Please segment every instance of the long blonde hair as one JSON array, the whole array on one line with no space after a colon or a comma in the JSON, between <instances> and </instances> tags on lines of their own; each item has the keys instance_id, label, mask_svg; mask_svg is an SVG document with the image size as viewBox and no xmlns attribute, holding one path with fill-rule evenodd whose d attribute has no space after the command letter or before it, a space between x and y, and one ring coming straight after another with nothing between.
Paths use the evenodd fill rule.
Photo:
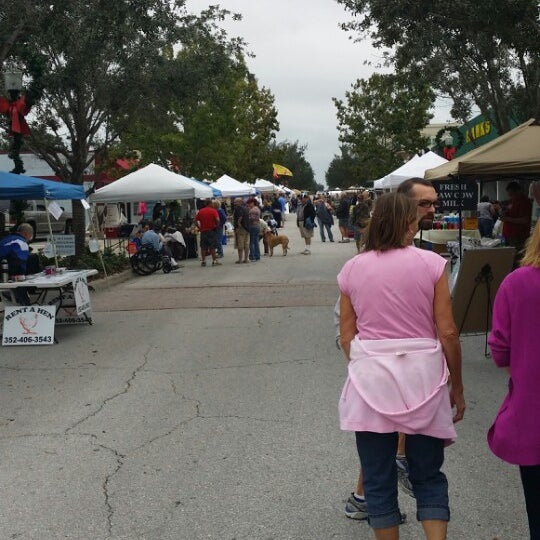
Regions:
<instances>
[{"instance_id":1,"label":"long blonde hair","mask_svg":"<svg viewBox=\"0 0 540 540\"><path fill-rule=\"evenodd\" d=\"M540 220L538 220L534 229L531 235L527 241L524 255L520 263L521 266L530 266L540 268Z\"/></svg>"}]
</instances>

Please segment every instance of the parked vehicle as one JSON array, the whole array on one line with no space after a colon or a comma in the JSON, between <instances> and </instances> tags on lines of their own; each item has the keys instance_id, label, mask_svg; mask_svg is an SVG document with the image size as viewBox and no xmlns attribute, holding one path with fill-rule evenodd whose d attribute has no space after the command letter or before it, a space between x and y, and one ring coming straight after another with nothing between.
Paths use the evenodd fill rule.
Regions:
<instances>
[{"instance_id":1,"label":"parked vehicle","mask_svg":"<svg viewBox=\"0 0 540 540\"><path fill-rule=\"evenodd\" d=\"M32 241L40 237L45 237L50 234L47 213L45 202L41 200L27 200L28 207L24 211L24 221L30 224L34 230L34 234L31 240ZM64 210L64 211L57 221L51 214L50 217L52 232L56 234L72 234L72 213L64 209L67 207L71 208L71 201L56 201ZM8 230L15 225L10 215L10 200L0 200L0 213L4 214L5 222L5 229Z\"/></svg>"}]
</instances>

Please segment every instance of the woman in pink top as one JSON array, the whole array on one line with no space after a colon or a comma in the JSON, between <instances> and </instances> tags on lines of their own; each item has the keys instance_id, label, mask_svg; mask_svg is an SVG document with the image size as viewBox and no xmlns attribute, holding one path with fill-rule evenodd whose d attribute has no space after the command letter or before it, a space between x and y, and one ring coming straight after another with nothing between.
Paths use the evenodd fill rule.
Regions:
<instances>
[{"instance_id":1,"label":"woman in pink top","mask_svg":"<svg viewBox=\"0 0 540 540\"><path fill-rule=\"evenodd\" d=\"M494 304L492 331L488 340L496 366L507 368L510 374L509 389L488 435L488 443L493 453L507 462L519 465L525 497L531 540L540 540L540 393L537 385L540 379L540 221L536 226L528 242L520 267L505 278L497 293Z\"/></svg>"},{"instance_id":2,"label":"woman in pink top","mask_svg":"<svg viewBox=\"0 0 540 540\"><path fill-rule=\"evenodd\" d=\"M346 263L337 277L341 293L340 316L341 345L349 361L349 374L340 399L340 420L342 429L355 432L364 478L364 489L370 523L378 540L398 540L401 519L397 495L397 472L395 458L398 432L406 433L406 454L409 464L409 476L417 502L417 515L429 540L445 540L449 517L447 480L441 469L444 458L444 446L456 437L453 423L463 418L465 406L461 373L461 353L458 335L453 319L444 259L437 255L411 246L412 239L417 231L417 210L415 201L399 193L382 195L377 201L366 235L365 251ZM447 386L448 370L452 383L449 392ZM452 417L451 406L456 405L456 414Z\"/></svg>"}]
</instances>

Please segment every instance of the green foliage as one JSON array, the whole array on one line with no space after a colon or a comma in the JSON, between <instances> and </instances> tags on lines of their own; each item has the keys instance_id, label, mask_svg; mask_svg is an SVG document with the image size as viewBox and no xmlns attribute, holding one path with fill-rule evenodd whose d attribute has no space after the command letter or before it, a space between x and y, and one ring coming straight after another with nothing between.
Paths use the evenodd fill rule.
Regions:
<instances>
[{"instance_id":1,"label":"green foliage","mask_svg":"<svg viewBox=\"0 0 540 540\"><path fill-rule=\"evenodd\" d=\"M16 32L0 35L2 50L6 50L25 66L27 74L32 78L30 90L36 102L32 110L31 134L26 143L36 154L46 161L62 180L77 184L82 183L84 173L92 163L96 154L104 153L127 132L138 126L144 135L158 128L164 133L174 130L177 119L171 112L171 103L191 95L193 87L189 73L178 70L171 53L173 45L180 48L202 34L233 50L242 48L240 40L227 41L226 37L214 23L229 13L214 6L196 17L187 13L184 0L116 0L112 2L87 2L83 0L61 0L53 3L28 1L15 4L4 13L5 22L13 24ZM76 237L76 251L79 256L84 248L84 211L79 204L73 203L73 226ZM20 7L21 19L17 21L17 11ZM36 7L35 18L31 14Z\"/></svg>"},{"instance_id":2,"label":"green foliage","mask_svg":"<svg viewBox=\"0 0 540 540\"><path fill-rule=\"evenodd\" d=\"M259 88L257 80L243 67L226 71L226 77L211 95L194 107L181 107L178 111L182 121L182 131L165 136L165 142L170 144L173 152L179 157L182 172L191 176L215 179L225 173L244 181L252 181L263 175L268 166L268 148L278 128L277 115L272 94L266 88Z\"/></svg>"},{"instance_id":3,"label":"green foliage","mask_svg":"<svg viewBox=\"0 0 540 540\"><path fill-rule=\"evenodd\" d=\"M510 129L512 119L519 121L540 115L540 4L529 0L498 0L495 4L490 0L458 0L450 4L441 0L414 2L407 0L337 0L357 17L352 23L346 24L344 28L372 38L377 46L392 48L388 55L398 72L405 71L413 73L420 79L432 85L440 94L453 100L452 116L465 122L471 117L471 109L475 104L484 115L492 118L498 131L502 133Z\"/></svg>"},{"instance_id":4,"label":"green foliage","mask_svg":"<svg viewBox=\"0 0 540 540\"><path fill-rule=\"evenodd\" d=\"M305 157L306 145L302 145L297 141L294 142L284 141L283 142L270 144L270 151L269 159L266 164L264 178L272 179L272 163L280 164L285 166L293 173L293 177L282 177L280 182L288 184L289 187L298 189L302 191L308 191L312 192L317 191L318 187L315 182L313 169Z\"/></svg>"},{"instance_id":5,"label":"green foliage","mask_svg":"<svg viewBox=\"0 0 540 540\"><path fill-rule=\"evenodd\" d=\"M374 74L367 80L359 79L354 83L351 91L346 92L345 101L333 98L337 109L339 139L347 148L349 166L354 167L356 180L362 182L377 179L400 164L399 152L413 153L426 147L427 141L419 132L428 124L432 115L428 112L434 101L434 94L428 85L416 82L414 78L395 74Z\"/></svg>"},{"instance_id":6,"label":"green foliage","mask_svg":"<svg viewBox=\"0 0 540 540\"><path fill-rule=\"evenodd\" d=\"M268 147L279 127L273 96L269 90L261 86L247 68L241 41L227 40L223 34L213 29L197 27L186 40L176 56L170 58L168 69L175 81L177 90L169 103L169 115L172 122L150 122L145 118L131 118L131 126L122 135L122 146L127 149L136 148L141 151L144 163L155 162L166 166L171 164L188 176L215 179L225 173L241 180L252 181L264 174L268 166Z\"/></svg>"},{"instance_id":7,"label":"green foliage","mask_svg":"<svg viewBox=\"0 0 540 540\"><path fill-rule=\"evenodd\" d=\"M334 189L336 188L345 189L353 185L365 185L366 181L371 180L362 174L361 160L351 152L351 151L345 144L340 147L341 155L335 155L330 164L325 176L326 182L329 189Z\"/></svg>"},{"instance_id":8,"label":"green foliage","mask_svg":"<svg viewBox=\"0 0 540 540\"><path fill-rule=\"evenodd\" d=\"M131 267L127 254L117 253L107 249L102 253L103 266L100 258L98 253L92 253L86 247L83 253L76 261L71 257L62 257L57 260L60 267L65 267L69 268L75 266L80 269L96 269L99 273L95 279L105 277L103 270L104 265L108 275L119 273ZM54 264L54 259L47 258L40 252L38 253L41 267L43 267Z\"/></svg>"}]
</instances>

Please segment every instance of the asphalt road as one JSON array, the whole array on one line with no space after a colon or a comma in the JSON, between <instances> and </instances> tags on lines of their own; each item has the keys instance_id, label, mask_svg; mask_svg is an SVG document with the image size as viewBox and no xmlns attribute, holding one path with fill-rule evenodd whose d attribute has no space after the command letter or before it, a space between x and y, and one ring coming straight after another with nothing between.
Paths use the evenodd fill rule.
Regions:
<instances>
[{"instance_id":1,"label":"asphalt road","mask_svg":"<svg viewBox=\"0 0 540 540\"><path fill-rule=\"evenodd\" d=\"M315 238L311 256L300 255L303 245L291 220L285 228L291 239L291 253L237 266L229 245L222 266L201 268L196 260L187 261L184 269L168 275L158 273L100 289L93 294L94 326L57 327L58 345L3 347L0 353L0 498L0 540L121 540L316 540L373 538L367 524L346 519L342 512L344 501L355 486L358 465L353 436L338 429L337 402L345 376L345 361L335 347L332 311L337 294L336 275L343 262L354 254L354 244L324 243ZM458 540L525 540L525 515L517 469L499 461L486 449L485 434L505 392L506 378L483 354L484 336L463 338L464 374L468 404L465 420L458 425L459 441L448 448L445 467L450 483L452 519L448 538ZM408 521L400 530L404 540L423 538L411 498L401 496L402 510L408 513Z\"/></svg>"}]
</instances>

